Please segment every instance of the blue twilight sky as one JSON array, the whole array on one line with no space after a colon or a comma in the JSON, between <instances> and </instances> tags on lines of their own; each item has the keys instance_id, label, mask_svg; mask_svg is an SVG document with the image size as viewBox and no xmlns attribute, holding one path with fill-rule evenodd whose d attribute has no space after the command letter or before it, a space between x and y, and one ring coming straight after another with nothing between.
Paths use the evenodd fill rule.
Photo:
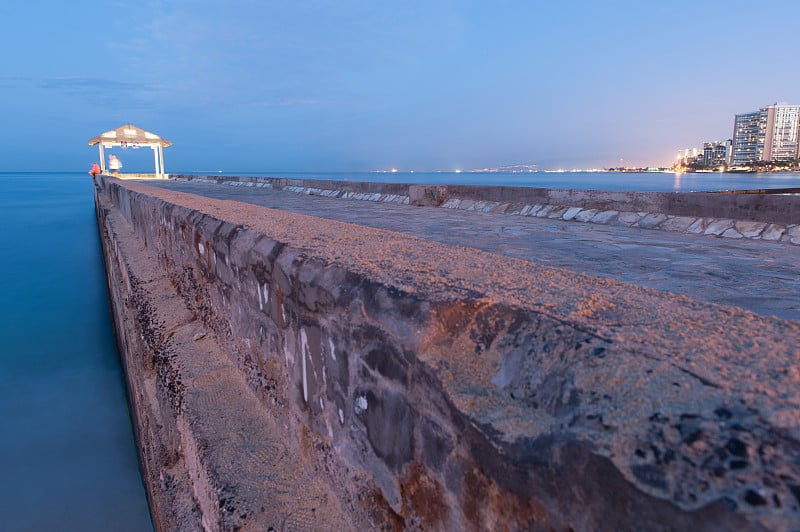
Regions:
<instances>
[{"instance_id":1,"label":"blue twilight sky","mask_svg":"<svg viewBox=\"0 0 800 532\"><path fill-rule=\"evenodd\" d=\"M800 3L795 0L668 1L408 0L396 2L377 0L138 0L134 1L30 0L0 6L0 118L0 170L84 170L98 155L85 144L89 138L129 122L173 140L165 155L168 171L216 170L252 172L462 169L534 162L543 168L671 164L677 149L731 136L734 115L778 101L800 104L800 71L798 67ZM128 149L126 170L149 169L152 153L134 154Z\"/></svg>"}]
</instances>

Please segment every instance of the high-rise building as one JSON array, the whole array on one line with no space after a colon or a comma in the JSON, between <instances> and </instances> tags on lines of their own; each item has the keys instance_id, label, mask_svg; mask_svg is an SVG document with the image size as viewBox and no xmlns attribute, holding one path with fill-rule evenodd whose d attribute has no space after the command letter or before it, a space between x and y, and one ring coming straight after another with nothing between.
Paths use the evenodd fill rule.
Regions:
<instances>
[{"instance_id":1,"label":"high-rise building","mask_svg":"<svg viewBox=\"0 0 800 532\"><path fill-rule=\"evenodd\" d=\"M722 140L724 141L712 142L705 142L704 145L702 161L705 166L717 168L721 166L730 164L730 159L732 144L732 140Z\"/></svg>"},{"instance_id":2,"label":"high-rise building","mask_svg":"<svg viewBox=\"0 0 800 532\"><path fill-rule=\"evenodd\" d=\"M759 111L735 115L733 139L733 146L732 165L736 166L745 165L761 160L763 155L765 121L762 123L762 113Z\"/></svg>"},{"instance_id":3,"label":"high-rise building","mask_svg":"<svg viewBox=\"0 0 800 532\"><path fill-rule=\"evenodd\" d=\"M746 165L759 161L778 161L794 159L798 157L798 149L800 145L800 106L796 106L776 103L754 112L735 115L732 157L733 166Z\"/></svg>"},{"instance_id":4,"label":"high-rise building","mask_svg":"<svg viewBox=\"0 0 800 532\"><path fill-rule=\"evenodd\" d=\"M770 161L778 161L798 158L798 135L800 135L800 106L791 106L783 104L776 104L766 108L767 113L763 160Z\"/></svg>"},{"instance_id":5,"label":"high-rise building","mask_svg":"<svg viewBox=\"0 0 800 532\"><path fill-rule=\"evenodd\" d=\"M684 166L692 164L702 160L704 152L696 147L694 148L689 148L683 149L678 151L677 158L678 163Z\"/></svg>"}]
</instances>

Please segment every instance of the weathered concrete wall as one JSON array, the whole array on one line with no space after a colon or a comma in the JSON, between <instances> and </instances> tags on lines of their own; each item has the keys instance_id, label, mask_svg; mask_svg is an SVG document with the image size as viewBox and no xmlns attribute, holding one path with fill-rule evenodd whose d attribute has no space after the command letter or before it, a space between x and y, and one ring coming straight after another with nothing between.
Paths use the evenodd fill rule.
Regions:
<instances>
[{"instance_id":1,"label":"weathered concrete wall","mask_svg":"<svg viewBox=\"0 0 800 532\"><path fill-rule=\"evenodd\" d=\"M300 505L307 529L325 505L327 528L474 529L794 529L800 526L799 325L520 261L377 230L226 201L213 200L99 177L96 190L117 320L155 512L196 518L209 529L291 527L292 504ZM263 439L282 442L282 460L243 460ZM136 260L151 260L152 287L142 292L130 279ZM316 494L313 508L299 494L303 485ZM289 493L277 509L270 502L280 488ZM165 294L172 289L181 295L182 311ZM253 420L239 426L221 422L249 415ZM219 389L220 372L206 367L225 367L226 385ZM176 320L176 325L153 327L154 322ZM246 394L236 384L236 375L248 385Z\"/></svg>"}]
</instances>

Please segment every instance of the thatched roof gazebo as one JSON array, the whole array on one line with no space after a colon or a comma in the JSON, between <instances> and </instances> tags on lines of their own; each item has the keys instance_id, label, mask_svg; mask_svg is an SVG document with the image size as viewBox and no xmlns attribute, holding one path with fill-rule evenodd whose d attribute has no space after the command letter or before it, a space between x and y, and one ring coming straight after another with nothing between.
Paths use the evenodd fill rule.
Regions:
<instances>
[{"instance_id":1,"label":"thatched roof gazebo","mask_svg":"<svg viewBox=\"0 0 800 532\"><path fill-rule=\"evenodd\" d=\"M89 140L89 146L98 145L102 172L106 174L106 165L104 153L104 148L121 147L149 147L154 150L155 168L155 177L160 178L165 178L163 148L171 146L171 142L153 133L146 131L131 124L126 124L113 130L105 132L100 135Z\"/></svg>"}]
</instances>

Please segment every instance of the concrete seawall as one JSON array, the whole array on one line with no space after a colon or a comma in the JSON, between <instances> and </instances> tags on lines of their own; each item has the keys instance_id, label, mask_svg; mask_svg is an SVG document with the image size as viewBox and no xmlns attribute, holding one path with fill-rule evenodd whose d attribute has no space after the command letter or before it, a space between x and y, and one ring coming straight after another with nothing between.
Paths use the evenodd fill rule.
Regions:
<instances>
[{"instance_id":1,"label":"concrete seawall","mask_svg":"<svg viewBox=\"0 0 800 532\"><path fill-rule=\"evenodd\" d=\"M160 529L448 529L793 529L800 526L800 422L797 396L800 325L738 310L380 230L101 178L96 178L96 200L121 354L125 366L145 477L156 523Z\"/></svg>"},{"instance_id":2,"label":"concrete seawall","mask_svg":"<svg viewBox=\"0 0 800 532\"><path fill-rule=\"evenodd\" d=\"M800 204L797 192L782 194L766 191L751 194L745 191L697 193L611 191L451 185L428 185L238 176L202 176L178 174L171 177L178 180L211 182L232 186L261 187L337 198L489 212L599 224L642 228L737 239L741 238L772 241L782 241L800 245Z\"/></svg>"}]
</instances>

